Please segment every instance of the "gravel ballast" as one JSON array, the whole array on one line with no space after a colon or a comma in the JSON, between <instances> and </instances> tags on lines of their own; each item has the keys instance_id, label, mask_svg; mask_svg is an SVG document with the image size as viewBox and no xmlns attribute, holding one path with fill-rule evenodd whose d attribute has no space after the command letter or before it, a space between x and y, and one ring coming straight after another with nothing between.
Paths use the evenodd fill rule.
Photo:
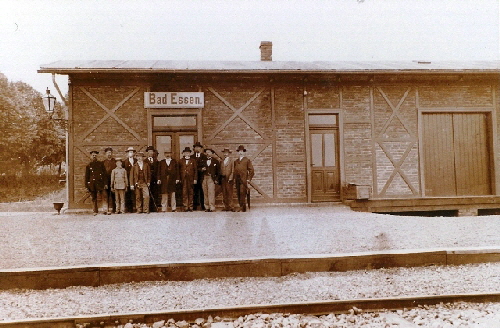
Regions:
<instances>
[{"instance_id":1,"label":"gravel ballast","mask_svg":"<svg viewBox=\"0 0 500 328\"><path fill-rule=\"evenodd\" d=\"M472 293L494 293L500 291L500 263L487 263L458 266L409 268L395 268L365 271L293 274L284 277L207 279L184 282L147 282L109 285L100 287L72 287L64 289L34 290L13 290L0 292L0 319L5 320L15 320L27 318L64 317L110 313L151 312L168 311L178 309L188 309L222 307L255 304L263 304L305 302L328 300L344 300L365 298Z\"/></svg>"},{"instance_id":2,"label":"gravel ballast","mask_svg":"<svg viewBox=\"0 0 500 328\"><path fill-rule=\"evenodd\" d=\"M118 328L199 328L263 328L267 327L278 328L297 328L301 327L308 328L358 328L362 327L371 328L381 328L396 327L407 328L418 327L441 328L461 327L490 328L500 326L500 303L478 304L470 303L458 303L456 304L444 304L407 310L393 311L383 311L375 313L363 313L354 309L348 314L332 314L320 316L276 314L254 314L241 317L233 321L224 320L220 318L198 318L197 323L191 324L184 321L159 321L152 324L130 323L124 325L114 326ZM82 324L79 328L85 328Z\"/></svg>"},{"instance_id":3,"label":"gravel ballast","mask_svg":"<svg viewBox=\"0 0 500 328\"><path fill-rule=\"evenodd\" d=\"M411 328L419 327L434 328L450 328L454 327L469 328L491 328L500 326L500 303L481 304L460 302L455 304L444 304L394 311L383 311L372 313L365 313L358 309L352 309L349 314L332 314L320 316L316 316L293 314L252 314L232 320L226 320L216 317L200 318L194 323L189 323L185 321L163 320L151 324L135 323L113 326L117 328L241 328L300 328L386 328L390 327ZM77 325L77 328L86 328L85 324Z\"/></svg>"},{"instance_id":4,"label":"gravel ballast","mask_svg":"<svg viewBox=\"0 0 500 328\"><path fill-rule=\"evenodd\" d=\"M137 263L182 261L202 259L244 258L296 255L346 253L387 250L489 246L500 245L500 216L466 217L414 217L352 212L348 207L340 205L324 207L256 207L245 213L217 212L164 213L113 215L55 215L51 213L0 213L0 269L86 265L113 263Z\"/></svg>"}]
</instances>

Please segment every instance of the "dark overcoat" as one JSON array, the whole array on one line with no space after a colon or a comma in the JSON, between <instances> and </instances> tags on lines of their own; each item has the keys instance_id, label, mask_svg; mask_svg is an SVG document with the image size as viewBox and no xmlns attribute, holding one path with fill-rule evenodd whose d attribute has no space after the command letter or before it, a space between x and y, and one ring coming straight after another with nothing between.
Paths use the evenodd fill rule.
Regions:
<instances>
[{"instance_id":1,"label":"dark overcoat","mask_svg":"<svg viewBox=\"0 0 500 328\"><path fill-rule=\"evenodd\" d=\"M103 161L104 167L105 167L108 179L108 183L111 184L111 174L113 169L116 168L116 162L115 158L107 159L107 158Z\"/></svg>"},{"instance_id":2,"label":"dark overcoat","mask_svg":"<svg viewBox=\"0 0 500 328\"><path fill-rule=\"evenodd\" d=\"M234 166L233 175L235 180L238 179L246 185L246 181L251 181L254 175L254 169L252 164L250 160L246 157L243 157L240 161L239 156L234 162Z\"/></svg>"},{"instance_id":3,"label":"dark overcoat","mask_svg":"<svg viewBox=\"0 0 500 328\"><path fill-rule=\"evenodd\" d=\"M180 179L183 184L194 184L194 180L198 180L198 178L197 161L191 157L188 161L184 158L183 158L179 160L180 164L179 163L180 173Z\"/></svg>"},{"instance_id":4,"label":"dark overcoat","mask_svg":"<svg viewBox=\"0 0 500 328\"><path fill-rule=\"evenodd\" d=\"M85 184L87 189L92 192L105 190L105 186L109 186L108 176L105 168L103 162L95 160L97 161L92 161L86 166L85 177Z\"/></svg>"},{"instance_id":5,"label":"dark overcoat","mask_svg":"<svg viewBox=\"0 0 500 328\"><path fill-rule=\"evenodd\" d=\"M171 158L170 165L168 165L165 159L159 162L158 174L158 178L161 182L160 186L160 190L162 194L174 192L176 191L176 180L180 180L179 171L179 167L177 161Z\"/></svg>"}]
</instances>

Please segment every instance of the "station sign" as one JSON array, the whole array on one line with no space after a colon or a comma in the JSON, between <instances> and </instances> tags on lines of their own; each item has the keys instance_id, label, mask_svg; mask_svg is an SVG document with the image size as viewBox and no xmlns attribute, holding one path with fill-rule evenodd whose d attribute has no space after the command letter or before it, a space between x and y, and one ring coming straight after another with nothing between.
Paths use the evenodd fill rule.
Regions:
<instances>
[{"instance_id":1,"label":"station sign","mask_svg":"<svg viewBox=\"0 0 500 328\"><path fill-rule=\"evenodd\" d=\"M204 108L204 92L144 92L144 107L147 108Z\"/></svg>"}]
</instances>

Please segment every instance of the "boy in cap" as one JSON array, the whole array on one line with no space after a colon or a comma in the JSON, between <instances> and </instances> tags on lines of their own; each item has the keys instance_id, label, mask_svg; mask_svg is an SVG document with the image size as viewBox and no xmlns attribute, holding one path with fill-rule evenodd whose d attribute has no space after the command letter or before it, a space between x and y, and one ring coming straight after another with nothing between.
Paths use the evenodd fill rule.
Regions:
<instances>
[{"instance_id":1,"label":"boy in cap","mask_svg":"<svg viewBox=\"0 0 500 328\"><path fill-rule=\"evenodd\" d=\"M214 152L212 149L209 148L204 150L207 158L201 165L201 169L203 177L202 188L203 186L204 204L206 212L215 212L215 185L218 184L219 175L220 175L219 163L217 159L213 158Z\"/></svg>"},{"instance_id":2,"label":"boy in cap","mask_svg":"<svg viewBox=\"0 0 500 328\"><path fill-rule=\"evenodd\" d=\"M129 147L126 151L127 156L124 162L124 167L127 173L127 177L129 178L129 182L130 184L130 174L134 165L137 161L135 157L136 151L133 147ZM131 189L129 184L125 194L125 213L135 213L135 192Z\"/></svg>"},{"instance_id":3,"label":"boy in cap","mask_svg":"<svg viewBox=\"0 0 500 328\"><path fill-rule=\"evenodd\" d=\"M191 150L188 146L182 152L183 156L180 160L180 179L182 183L182 190L183 202L184 210L188 212L193 212L193 185L195 185L198 179L197 161L191 158Z\"/></svg>"},{"instance_id":4,"label":"boy in cap","mask_svg":"<svg viewBox=\"0 0 500 328\"><path fill-rule=\"evenodd\" d=\"M221 174L221 183L223 198L223 202L224 206L223 211L233 211L232 201L233 197L233 187L234 185L233 180L234 164L234 160L230 156L231 150L228 148L224 148L222 151L224 159L220 164Z\"/></svg>"},{"instance_id":5,"label":"boy in cap","mask_svg":"<svg viewBox=\"0 0 500 328\"><path fill-rule=\"evenodd\" d=\"M111 174L112 170L116 167L116 162L112 155L113 155L113 150L110 146L104 149L105 154L105 158L103 162L106 172L108 176L108 183L111 183ZM111 212L115 213L115 196L114 192L110 191L112 190L111 185L108 185L107 203L108 205L108 214L111 214Z\"/></svg>"},{"instance_id":6,"label":"boy in cap","mask_svg":"<svg viewBox=\"0 0 500 328\"><path fill-rule=\"evenodd\" d=\"M116 214L125 213L125 192L129 184L126 170L122 166L122 159L117 157L116 162L116 168L113 169L111 173L111 190L115 193L116 207Z\"/></svg>"},{"instance_id":7,"label":"boy in cap","mask_svg":"<svg viewBox=\"0 0 500 328\"><path fill-rule=\"evenodd\" d=\"M179 168L177 162L172 157L172 151L165 151L164 153L165 159L159 162L158 177L157 183L161 192L162 197L161 202L162 209L165 213L167 211L168 203L170 197L171 208L172 212L176 212L176 193L175 193L177 184L180 182L179 172Z\"/></svg>"},{"instance_id":8,"label":"boy in cap","mask_svg":"<svg viewBox=\"0 0 500 328\"><path fill-rule=\"evenodd\" d=\"M246 212L246 197L248 190L248 184L252 179L254 175L254 169L252 164L250 160L245 156L246 150L244 146L240 145L237 149L238 154L238 158L234 162L234 180L235 180L237 196L239 204L239 208L237 211Z\"/></svg>"},{"instance_id":9,"label":"boy in cap","mask_svg":"<svg viewBox=\"0 0 500 328\"><path fill-rule=\"evenodd\" d=\"M103 163L97 160L98 151L92 150L94 151L90 151L91 161L86 167L85 176L85 185L87 189L91 195L93 206L93 212L96 216L98 212L98 207L97 202L98 194L100 194L102 202L104 206L104 215L108 214L107 200L107 196L108 182L106 171Z\"/></svg>"},{"instance_id":10,"label":"boy in cap","mask_svg":"<svg viewBox=\"0 0 500 328\"><path fill-rule=\"evenodd\" d=\"M137 155L137 161L134 165L131 171L130 180L130 189L135 190L136 202L136 212L150 214L149 203L150 194L149 191L151 172L150 167L148 162L144 160L144 153L140 152Z\"/></svg>"}]
</instances>

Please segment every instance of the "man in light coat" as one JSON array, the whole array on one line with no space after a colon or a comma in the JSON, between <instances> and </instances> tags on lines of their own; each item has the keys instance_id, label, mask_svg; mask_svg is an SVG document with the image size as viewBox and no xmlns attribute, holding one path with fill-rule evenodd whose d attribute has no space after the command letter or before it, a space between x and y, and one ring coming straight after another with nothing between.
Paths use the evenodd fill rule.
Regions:
<instances>
[{"instance_id":1,"label":"man in light coat","mask_svg":"<svg viewBox=\"0 0 500 328\"><path fill-rule=\"evenodd\" d=\"M221 184L223 199L223 205L224 203L223 211L234 211L232 201L233 203L233 192L234 182L233 178L234 166L234 160L230 157L231 151L228 147L222 150L224 159L222 160L220 165L221 171Z\"/></svg>"}]
</instances>

